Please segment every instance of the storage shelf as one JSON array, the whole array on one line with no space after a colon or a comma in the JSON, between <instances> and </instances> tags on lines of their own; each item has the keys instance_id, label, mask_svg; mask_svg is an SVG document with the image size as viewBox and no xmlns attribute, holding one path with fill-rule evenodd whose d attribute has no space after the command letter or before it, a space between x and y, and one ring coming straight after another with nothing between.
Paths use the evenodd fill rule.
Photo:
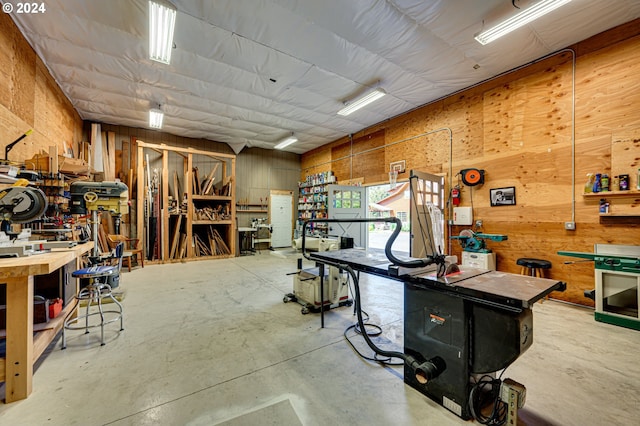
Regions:
<instances>
[{"instance_id":1,"label":"storage shelf","mask_svg":"<svg viewBox=\"0 0 640 426\"><path fill-rule=\"evenodd\" d=\"M231 201L233 197L227 196L207 195L193 195L191 196L192 200L217 201L215 200L222 201Z\"/></svg>"},{"instance_id":2,"label":"storage shelf","mask_svg":"<svg viewBox=\"0 0 640 426\"><path fill-rule=\"evenodd\" d=\"M161 183L160 205L170 207L162 210L160 223L161 231L158 235L158 249L157 258L160 263L232 257L236 254L236 235L235 230L236 218L235 177L236 155L160 144L147 143L136 140L138 152L137 161L138 178L136 199L138 207L144 204L146 192L144 188L145 150L152 150L162 155L156 161L159 167ZM145 226L144 213L142 208L136 210L137 237L143 242ZM172 190L176 191L180 189L177 208L168 202ZM210 180L215 173L218 186L211 190L212 184ZM198 173L198 166L207 168L206 173L200 177ZM176 179L170 182L172 174L175 179L180 175L184 176L184 182L180 182ZM201 186L207 188L208 194L201 194ZM206 180L201 179L206 174Z\"/></svg>"},{"instance_id":3,"label":"storage shelf","mask_svg":"<svg viewBox=\"0 0 640 426\"><path fill-rule=\"evenodd\" d=\"M231 225L233 221L229 220L220 220L216 221L210 220L193 220L192 223L194 225Z\"/></svg>"},{"instance_id":4,"label":"storage shelf","mask_svg":"<svg viewBox=\"0 0 640 426\"><path fill-rule=\"evenodd\" d=\"M640 190L626 190L624 191L606 191L594 193L583 193L582 196L588 198L596 198L617 197L633 197L635 196L640 197Z\"/></svg>"},{"instance_id":5,"label":"storage shelf","mask_svg":"<svg viewBox=\"0 0 640 426\"><path fill-rule=\"evenodd\" d=\"M237 208L236 213L268 213L268 210L264 210L254 209L242 210L238 209Z\"/></svg>"}]
</instances>

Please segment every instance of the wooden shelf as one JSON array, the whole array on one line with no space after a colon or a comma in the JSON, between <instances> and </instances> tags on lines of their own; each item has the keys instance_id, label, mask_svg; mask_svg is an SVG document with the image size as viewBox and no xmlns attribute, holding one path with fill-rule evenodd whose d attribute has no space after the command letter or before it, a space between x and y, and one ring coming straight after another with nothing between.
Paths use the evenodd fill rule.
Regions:
<instances>
[{"instance_id":1,"label":"wooden shelf","mask_svg":"<svg viewBox=\"0 0 640 426\"><path fill-rule=\"evenodd\" d=\"M614 214L610 213L608 214L600 214L599 219L601 224L616 225L623 225L640 224L640 214Z\"/></svg>"},{"instance_id":2,"label":"wooden shelf","mask_svg":"<svg viewBox=\"0 0 640 426\"><path fill-rule=\"evenodd\" d=\"M192 223L194 225L231 225L233 221L229 220L220 220L216 221L210 220L193 220Z\"/></svg>"},{"instance_id":3,"label":"wooden shelf","mask_svg":"<svg viewBox=\"0 0 640 426\"><path fill-rule=\"evenodd\" d=\"M594 193L583 193L582 196L588 198L597 198L618 197L633 197L635 196L640 197L640 190L627 190L625 191L606 191Z\"/></svg>"},{"instance_id":4,"label":"wooden shelf","mask_svg":"<svg viewBox=\"0 0 640 426\"><path fill-rule=\"evenodd\" d=\"M233 197L229 196L228 196L206 195L193 195L191 196L193 200L194 200L215 201L217 200L220 201L231 201Z\"/></svg>"},{"instance_id":5,"label":"wooden shelf","mask_svg":"<svg viewBox=\"0 0 640 426\"><path fill-rule=\"evenodd\" d=\"M161 163L160 193L161 219L161 229L158 237L160 244L159 261L164 262L231 257L235 256L236 233L235 228L236 218L235 177L236 155L186 148L146 143L142 141L137 141L137 206L144 205L145 190L143 185L145 181L144 149L150 149L162 156L154 162ZM144 209L138 208L136 213L137 217L137 237L143 242L145 228ZM168 213L169 195L173 195L180 200L179 208L183 208L186 200L186 211ZM210 210L220 213L221 208L225 215L202 215L206 220L195 220L197 210ZM199 186L207 188L207 192L212 193L212 188L226 195L202 195ZM198 176L198 166L208 168L203 176ZM184 176L183 181L178 181L177 176ZM225 220L210 220L224 216ZM213 179L218 182L218 186L213 186ZM174 220L167 220L171 216L175 216ZM170 182L172 174L174 179Z\"/></svg>"},{"instance_id":6,"label":"wooden shelf","mask_svg":"<svg viewBox=\"0 0 640 426\"><path fill-rule=\"evenodd\" d=\"M236 213L268 213L268 210L253 209L250 209L246 210L236 210Z\"/></svg>"}]
</instances>

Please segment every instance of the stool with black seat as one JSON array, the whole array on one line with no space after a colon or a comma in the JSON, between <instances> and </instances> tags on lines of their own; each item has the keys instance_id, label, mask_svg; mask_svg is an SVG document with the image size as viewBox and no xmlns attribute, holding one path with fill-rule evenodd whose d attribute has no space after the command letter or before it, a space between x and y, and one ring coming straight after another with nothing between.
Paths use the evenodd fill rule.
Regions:
<instances>
[{"instance_id":1,"label":"stool with black seat","mask_svg":"<svg viewBox=\"0 0 640 426\"><path fill-rule=\"evenodd\" d=\"M552 263L546 260L533 258L519 258L516 263L521 266L521 275L526 275L540 278L544 278L543 270L551 269Z\"/></svg>"},{"instance_id":2,"label":"stool with black seat","mask_svg":"<svg viewBox=\"0 0 640 426\"><path fill-rule=\"evenodd\" d=\"M78 304L84 301L86 305L86 312L73 318L68 318L64 321L62 340L62 349L66 349L66 330L85 330L85 334L89 333L89 328L100 327L101 331L101 346L105 345L104 336L104 326L117 321L120 321L120 331L124 330L123 325L123 308L121 304L113 295L113 288L117 288L119 284L124 245L121 241L107 257L90 257L91 266L73 272L72 276L89 283L75 296ZM114 304L114 309L103 310L103 302L107 298ZM100 322L96 324L89 324L89 318L99 314ZM112 318L106 319L104 314L115 314ZM91 313L91 306L97 306L98 310ZM80 325L82 320L85 325Z\"/></svg>"}]
</instances>

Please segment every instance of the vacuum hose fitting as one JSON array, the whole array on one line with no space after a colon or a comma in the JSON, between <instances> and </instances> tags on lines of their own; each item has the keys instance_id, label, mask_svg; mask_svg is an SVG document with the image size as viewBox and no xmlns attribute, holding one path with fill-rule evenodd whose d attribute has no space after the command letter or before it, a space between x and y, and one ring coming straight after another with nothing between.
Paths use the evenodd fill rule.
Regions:
<instances>
[{"instance_id":1,"label":"vacuum hose fitting","mask_svg":"<svg viewBox=\"0 0 640 426\"><path fill-rule=\"evenodd\" d=\"M414 361L410 366L414 372L415 378L420 384L424 385L428 383L428 381L432 380L439 376L446 368L446 364L444 360L437 356L427 361L420 364Z\"/></svg>"}]
</instances>

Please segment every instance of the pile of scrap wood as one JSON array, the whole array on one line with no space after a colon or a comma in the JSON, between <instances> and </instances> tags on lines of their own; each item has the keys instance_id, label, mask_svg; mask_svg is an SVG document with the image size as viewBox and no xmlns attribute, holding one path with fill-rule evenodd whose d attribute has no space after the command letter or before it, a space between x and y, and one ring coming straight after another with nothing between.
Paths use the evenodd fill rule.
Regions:
<instances>
[{"instance_id":1,"label":"pile of scrap wood","mask_svg":"<svg viewBox=\"0 0 640 426\"><path fill-rule=\"evenodd\" d=\"M229 220L231 216L230 215L230 209L228 205L225 206L219 205L216 207L210 206L206 206L202 208L194 208L194 215L193 220L200 221L205 220L214 221Z\"/></svg>"}]
</instances>

